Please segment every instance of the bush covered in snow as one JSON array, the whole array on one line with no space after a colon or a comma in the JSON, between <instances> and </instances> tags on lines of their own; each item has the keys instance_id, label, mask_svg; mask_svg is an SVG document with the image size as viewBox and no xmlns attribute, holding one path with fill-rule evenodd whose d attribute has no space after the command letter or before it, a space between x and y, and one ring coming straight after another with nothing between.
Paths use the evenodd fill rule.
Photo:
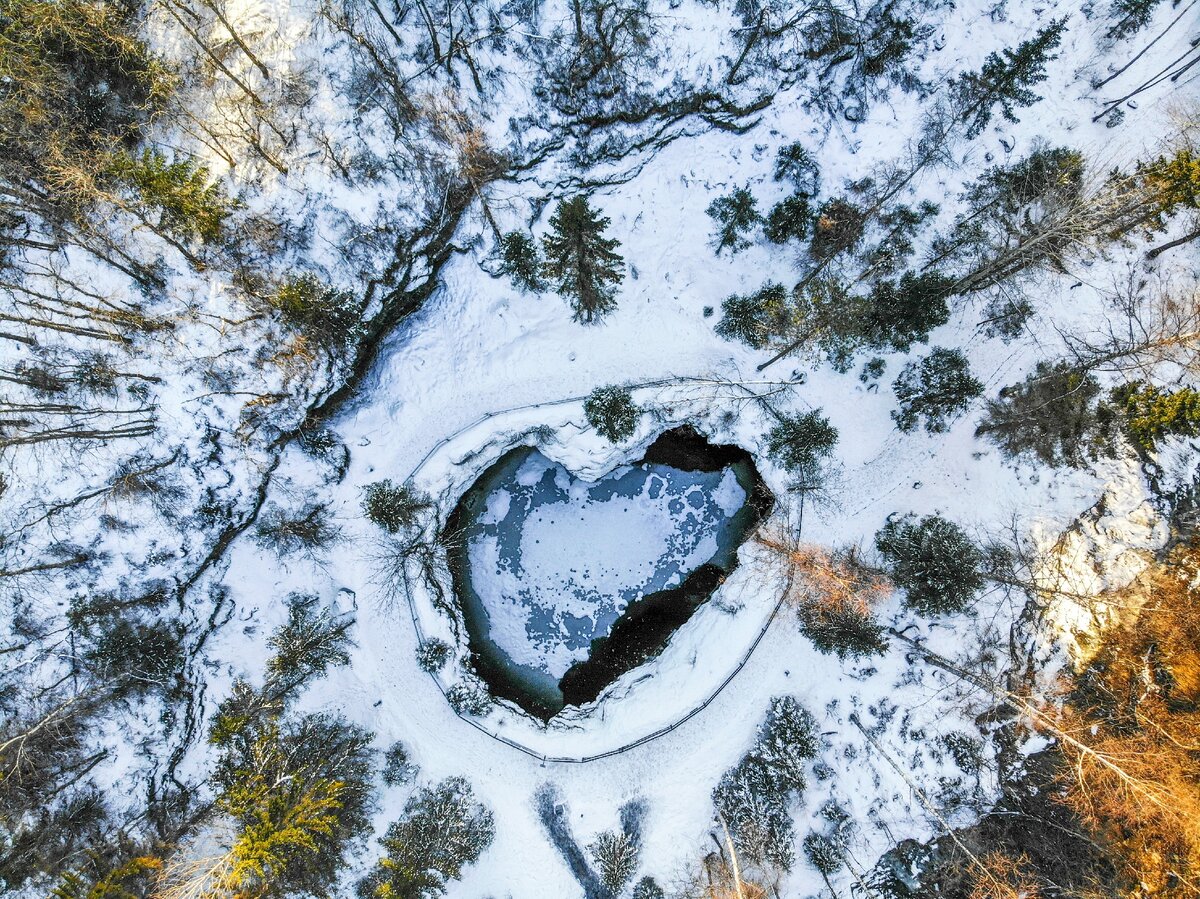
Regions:
<instances>
[{"instance_id":1,"label":"bush covered in snow","mask_svg":"<svg viewBox=\"0 0 1200 899\"><path fill-rule=\"evenodd\" d=\"M481 717L487 715L492 706L492 698L486 689L474 678L457 681L446 690L446 697L451 706L457 713Z\"/></svg>"},{"instance_id":2,"label":"bush covered in snow","mask_svg":"<svg viewBox=\"0 0 1200 899\"><path fill-rule=\"evenodd\" d=\"M368 519L389 533L395 533L417 527L423 514L433 506L431 500L409 484L394 484L389 478L369 485L364 489L363 512Z\"/></svg>"},{"instance_id":3,"label":"bush covered in snow","mask_svg":"<svg viewBox=\"0 0 1200 899\"><path fill-rule=\"evenodd\" d=\"M584 410L588 423L599 433L612 443L617 443L630 437L634 433L641 411L634 403L629 389L621 386L611 385L594 389L585 402Z\"/></svg>"},{"instance_id":4,"label":"bush covered in snow","mask_svg":"<svg viewBox=\"0 0 1200 899\"><path fill-rule=\"evenodd\" d=\"M418 646L416 652L417 665L424 671L434 673L442 668L451 655L451 646L439 638L429 638L422 641Z\"/></svg>"}]
</instances>

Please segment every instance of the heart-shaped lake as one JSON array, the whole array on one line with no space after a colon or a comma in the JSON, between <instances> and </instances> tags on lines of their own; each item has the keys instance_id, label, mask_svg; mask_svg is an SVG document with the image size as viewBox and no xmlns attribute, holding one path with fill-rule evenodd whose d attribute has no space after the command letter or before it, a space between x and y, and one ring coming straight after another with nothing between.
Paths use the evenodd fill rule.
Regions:
<instances>
[{"instance_id":1,"label":"heart-shaped lake","mask_svg":"<svg viewBox=\"0 0 1200 899\"><path fill-rule=\"evenodd\" d=\"M693 430L684 427L662 434L639 463L623 466L594 481L581 480L531 446L514 448L486 470L461 499L447 527L447 546L476 669L495 695L513 700L528 711L547 720L567 705L589 701L621 674L660 652L672 633L710 595L736 563L736 550L772 502L748 454L736 447L712 446Z\"/></svg>"}]
</instances>

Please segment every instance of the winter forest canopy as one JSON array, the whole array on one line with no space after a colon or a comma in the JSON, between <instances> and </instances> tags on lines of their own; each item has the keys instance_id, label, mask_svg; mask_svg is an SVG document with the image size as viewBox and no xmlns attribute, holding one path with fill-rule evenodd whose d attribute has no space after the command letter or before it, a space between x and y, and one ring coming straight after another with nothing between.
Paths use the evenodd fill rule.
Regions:
<instances>
[{"instance_id":1,"label":"winter forest canopy","mask_svg":"<svg viewBox=\"0 0 1200 899\"><path fill-rule=\"evenodd\" d=\"M0 0L0 894L65 899L308 897L594 899L1173 899L1200 895L1200 291L1200 8L1191 0L797 3L780 0L341 0L272 4L249 0ZM540 700L503 685L513 673L541 677Z\"/></svg>"}]
</instances>

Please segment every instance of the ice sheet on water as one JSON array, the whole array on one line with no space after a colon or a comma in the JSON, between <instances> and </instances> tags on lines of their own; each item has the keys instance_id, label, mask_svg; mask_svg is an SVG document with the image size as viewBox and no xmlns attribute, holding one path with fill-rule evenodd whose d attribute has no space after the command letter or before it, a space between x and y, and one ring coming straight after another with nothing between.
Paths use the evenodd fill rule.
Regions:
<instances>
[{"instance_id":1,"label":"ice sheet on water","mask_svg":"<svg viewBox=\"0 0 1200 899\"><path fill-rule=\"evenodd\" d=\"M717 555L736 534L730 520L746 503L746 494L732 470L699 473L656 464L626 465L593 482L576 479L564 468L532 449L513 473L492 488L481 515L467 529L471 584L488 614L490 639L516 663L538 668L558 679L574 663L587 657L592 640L605 635L629 603L651 592L678 586L688 574Z\"/></svg>"}]
</instances>

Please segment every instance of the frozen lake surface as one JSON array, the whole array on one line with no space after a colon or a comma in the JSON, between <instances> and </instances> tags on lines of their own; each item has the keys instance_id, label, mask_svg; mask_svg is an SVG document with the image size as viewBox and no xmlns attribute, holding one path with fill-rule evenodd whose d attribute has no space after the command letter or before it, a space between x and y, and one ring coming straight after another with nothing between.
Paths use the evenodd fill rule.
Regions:
<instances>
[{"instance_id":1,"label":"frozen lake surface","mask_svg":"<svg viewBox=\"0 0 1200 899\"><path fill-rule=\"evenodd\" d=\"M620 467L596 481L583 481L530 446L510 452L485 472L462 500L457 539L457 578L476 654L484 656L558 708L563 706L557 683L572 666L589 658L593 641L606 636L629 605L654 593L679 587L690 573L709 562L726 570L748 527L748 491L751 465L739 462L713 471L686 470L665 464L644 462Z\"/></svg>"}]
</instances>

